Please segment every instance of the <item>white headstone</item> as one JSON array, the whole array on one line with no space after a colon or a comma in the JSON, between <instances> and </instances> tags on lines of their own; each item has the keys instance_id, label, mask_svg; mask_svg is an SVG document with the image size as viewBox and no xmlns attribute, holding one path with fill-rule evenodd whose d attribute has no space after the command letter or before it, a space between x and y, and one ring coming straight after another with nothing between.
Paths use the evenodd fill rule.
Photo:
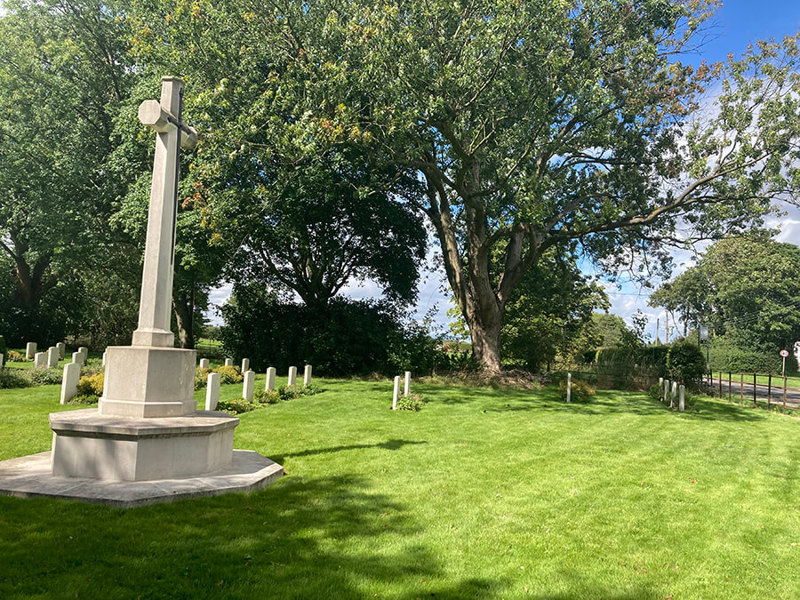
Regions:
<instances>
[{"instance_id":1,"label":"white headstone","mask_svg":"<svg viewBox=\"0 0 800 600\"><path fill-rule=\"evenodd\" d=\"M400 387L400 380L401 380L400 376L396 376L394 379L393 400L392 403L392 410L396 410L399 395Z\"/></svg>"},{"instance_id":2,"label":"white headstone","mask_svg":"<svg viewBox=\"0 0 800 600\"><path fill-rule=\"evenodd\" d=\"M77 394L77 388L80 377L81 364L72 362L74 363L69 363L64 366L60 400L60 404L65 404L73 397Z\"/></svg>"},{"instance_id":3,"label":"white headstone","mask_svg":"<svg viewBox=\"0 0 800 600\"><path fill-rule=\"evenodd\" d=\"M65 357L66 350L66 346L64 342L59 342L55 345L58 349L59 353L59 359L63 360Z\"/></svg>"},{"instance_id":4,"label":"white headstone","mask_svg":"<svg viewBox=\"0 0 800 600\"><path fill-rule=\"evenodd\" d=\"M47 368L47 353L43 352L37 352L34 356L34 368Z\"/></svg>"},{"instance_id":5,"label":"white headstone","mask_svg":"<svg viewBox=\"0 0 800 600\"><path fill-rule=\"evenodd\" d=\"M254 385L255 371L249 370L244 373L243 388L242 397L249 402L252 403L254 395Z\"/></svg>"},{"instance_id":6,"label":"white headstone","mask_svg":"<svg viewBox=\"0 0 800 600\"><path fill-rule=\"evenodd\" d=\"M678 387L678 382L673 380L671 388L670 401L670 408L674 408Z\"/></svg>"},{"instance_id":7,"label":"white headstone","mask_svg":"<svg viewBox=\"0 0 800 600\"><path fill-rule=\"evenodd\" d=\"M81 352L74 352L72 355L72 362L78 364L82 364L82 359L83 357Z\"/></svg>"},{"instance_id":8,"label":"white headstone","mask_svg":"<svg viewBox=\"0 0 800 600\"><path fill-rule=\"evenodd\" d=\"M26 345L26 360L30 360L34 359L37 352L37 342L28 342Z\"/></svg>"},{"instance_id":9,"label":"white headstone","mask_svg":"<svg viewBox=\"0 0 800 600\"><path fill-rule=\"evenodd\" d=\"M47 354L47 368L57 368L59 360L59 356L58 347L53 346L48 349Z\"/></svg>"},{"instance_id":10,"label":"white headstone","mask_svg":"<svg viewBox=\"0 0 800 600\"><path fill-rule=\"evenodd\" d=\"M233 359L231 358L226 358L224 364L226 366L233 366Z\"/></svg>"},{"instance_id":11,"label":"white headstone","mask_svg":"<svg viewBox=\"0 0 800 600\"><path fill-rule=\"evenodd\" d=\"M269 367L266 372L266 378L265 391L275 391L276 371L275 367Z\"/></svg>"},{"instance_id":12,"label":"white headstone","mask_svg":"<svg viewBox=\"0 0 800 600\"><path fill-rule=\"evenodd\" d=\"M88 358L88 347L79 347L78 351L82 354L82 364L86 365Z\"/></svg>"},{"instance_id":13,"label":"white headstone","mask_svg":"<svg viewBox=\"0 0 800 600\"><path fill-rule=\"evenodd\" d=\"M245 373L250 370L250 359L248 358L243 358L241 364L241 373Z\"/></svg>"},{"instance_id":14,"label":"white headstone","mask_svg":"<svg viewBox=\"0 0 800 600\"><path fill-rule=\"evenodd\" d=\"M406 370L405 374L404 387L404 395L409 395L410 391L410 384L411 372Z\"/></svg>"},{"instance_id":15,"label":"white headstone","mask_svg":"<svg viewBox=\"0 0 800 600\"><path fill-rule=\"evenodd\" d=\"M4 355L2 354L0 354L0 369L2 369L4 365Z\"/></svg>"},{"instance_id":16,"label":"white headstone","mask_svg":"<svg viewBox=\"0 0 800 600\"><path fill-rule=\"evenodd\" d=\"M681 384L679 391L679 401L678 408L679 412L684 412L685 408L685 386Z\"/></svg>"},{"instance_id":17,"label":"white headstone","mask_svg":"<svg viewBox=\"0 0 800 600\"><path fill-rule=\"evenodd\" d=\"M216 409L219 399L220 392L221 374L212 372L208 374L206 398L205 406L205 410L212 411Z\"/></svg>"},{"instance_id":18,"label":"white headstone","mask_svg":"<svg viewBox=\"0 0 800 600\"><path fill-rule=\"evenodd\" d=\"M297 370L297 366L289 366L287 387L293 388L296 386Z\"/></svg>"},{"instance_id":19,"label":"white headstone","mask_svg":"<svg viewBox=\"0 0 800 600\"><path fill-rule=\"evenodd\" d=\"M663 396L662 401L665 402L667 401L669 392L670 384L670 380L666 379L664 382L663 392Z\"/></svg>"},{"instance_id":20,"label":"white headstone","mask_svg":"<svg viewBox=\"0 0 800 600\"><path fill-rule=\"evenodd\" d=\"M571 402L571 373L568 373L567 376L566 397L566 402L569 403Z\"/></svg>"},{"instance_id":21,"label":"white headstone","mask_svg":"<svg viewBox=\"0 0 800 600\"><path fill-rule=\"evenodd\" d=\"M304 368L304 378L303 380L304 388L312 383L312 365L307 364Z\"/></svg>"},{"instance_id":22,"label":"white headstone","mask_svg":"<svg viewBox=\"0 0 800 600\"><path fill-rule=\"evenodd\" d=\"M202 358L199 363L199 367L202 369L209 369L210 367L210 362L208 358Z\"/></svg>"}]
</instances>

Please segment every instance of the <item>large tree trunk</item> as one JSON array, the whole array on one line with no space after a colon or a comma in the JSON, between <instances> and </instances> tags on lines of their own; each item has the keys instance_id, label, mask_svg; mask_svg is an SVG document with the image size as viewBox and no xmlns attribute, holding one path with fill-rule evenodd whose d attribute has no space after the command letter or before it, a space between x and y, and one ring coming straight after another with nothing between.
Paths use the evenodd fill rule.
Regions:
<instances>
[{"instance_id":1,"label":"large tree trunk","mask_svg":"<svg viewBox=\"0 0 800 600\"><path fill-rule=\"evenodd\" d=\"M194 333L193 329L195 304L194 299L194 286L192 285L190 293L186 294L176 289L173 295L173 307L177 325L179 344L181 348L188 349L194 349L195 345Z\"/></svg>"}]
</instances>

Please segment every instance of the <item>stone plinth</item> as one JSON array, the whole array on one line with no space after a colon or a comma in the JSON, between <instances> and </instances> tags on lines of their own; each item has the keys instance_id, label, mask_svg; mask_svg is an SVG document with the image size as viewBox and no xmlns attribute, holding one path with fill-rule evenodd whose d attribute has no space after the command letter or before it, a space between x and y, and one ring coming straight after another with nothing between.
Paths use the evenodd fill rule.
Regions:
<instances>
[{"instance_id":1,"label":"stone plinth","mask_svg":"<svg viewBox=\"0 0 800 600\"><path fill-rule=\"evenodd\" d=\"M52 475L59 477L73 477L120 481L141 481L195 476L219 470L230 463L233 450L233 434L240 420L221 412L201 411L188 417L132 419L101 416L93 409L50 414L50 425L54 433L52 459Z\"/></svg>"},{"instance_id":2,"label":"stone plinth","mask_svg":"<svg viewBox=\"0 0 800 600\"><path fill-rule=\"evenodd\" d=\"M107 347L105 379L103 394L99 401L99 415L139 418L178 417L194 413L196 409L194 397L195 351L171 348L124 346Z\"/></svg>"},{"instance_id":3,"label":"stone plinth","mask_svg":"<svg viewBox=\"0 0 800 600\"><path fill-rule=\"evenodd\" d=\"M89 478L67 478L53 476L50 471L51 453L47 452L8 460L0 462L0 494L22 498L45 497L75 500L126 508L227 493L253 491L264 487L282 476L285 472L280 465L252 451L234 450L231 463L218 471L200 476L184 478L169 478L150 481L132 482L122 482Z\"/></svg>"}]
</instances>

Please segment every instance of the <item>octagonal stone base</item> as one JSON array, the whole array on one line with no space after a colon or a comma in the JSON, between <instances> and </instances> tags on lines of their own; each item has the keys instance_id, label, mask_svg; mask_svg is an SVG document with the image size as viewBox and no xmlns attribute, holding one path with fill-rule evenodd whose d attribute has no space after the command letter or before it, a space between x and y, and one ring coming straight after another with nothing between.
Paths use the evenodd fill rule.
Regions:
<instances>
[{"instance_id":1,"label":"octagonal stone base","mask_svg":"<svg viewBox=\"0 0 800 600\"><path fill-rule=\"evenodd\" d=\"M50 470L51 452L46 452L0 462L0 494L22 498L45 497L76 500L125 508L168 502L184 499L216 495L233 492L243 492L261 489L284 475L283 467L253 451L234 450L232 460L226 467L212 473L194 477L165 479L139 482L126 482L80 478L68 478L53 476Z\"/></svg>"},{"instance_id":2,"label":"octagonal stone base","mask_svg":"<svg viewBox=\"0 0 800 600\"><path fill-rule=\"evenodd\" d=\"M234 430L240 420L223 412L197 411L194 415L182 417L136 419L102 416L94 408L50 414L50 425L53 431L52 472L54 476L91 478L103 480L138 481L192 476L212 472L229 464L232 458Z\"/></svg>"}]
</instances>

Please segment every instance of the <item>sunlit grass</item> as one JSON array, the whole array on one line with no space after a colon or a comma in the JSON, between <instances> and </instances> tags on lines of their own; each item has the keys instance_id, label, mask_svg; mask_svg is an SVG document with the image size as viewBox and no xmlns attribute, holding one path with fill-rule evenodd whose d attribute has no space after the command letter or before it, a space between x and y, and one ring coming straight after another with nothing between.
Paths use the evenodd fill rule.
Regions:
<instances>
[{"instance_id":1,"label":"sunlit grass","mask_svg":"<svg viewBox=\"0 0 800 600\"><path fill-rule=\"evenodd\" d=\"M391 412L391 382L318 381L324 392L241 415L235 446L259 451L284 465L288 476L262 491L123 510L66 501L0 499L0 597L183 598L615 598L797 598L800 569L800 526L796 419L713 400L698 401L695 413L675 413L641 394L599 391L592 405L562 404L553 388L537 392L428 385L413 388L431 401L420 413ZM58 385L0 392L0 459L49 450L48 412L58 410ZM223 397L240 396L241 385L223 386ZM206 391L196 394L200 406Z\"/></svg>"}]
</instances>

